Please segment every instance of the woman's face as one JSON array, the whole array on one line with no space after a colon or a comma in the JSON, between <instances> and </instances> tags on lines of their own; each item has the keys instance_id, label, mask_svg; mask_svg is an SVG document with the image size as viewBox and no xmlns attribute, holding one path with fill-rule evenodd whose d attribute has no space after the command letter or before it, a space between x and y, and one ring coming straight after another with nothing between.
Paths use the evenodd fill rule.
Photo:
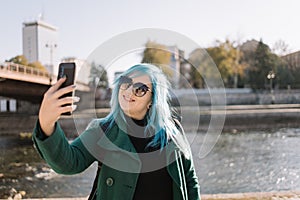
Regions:
<instances>
[{"instance_id":1,"label":"woman's face","mask_svg":"<svg viewBox=\"0 0 300 200\"><path fill-rule=\"evenodd\" d=\"M128 84L130 85L127 89L121 85L119 91L118 100L121 108L126 115L134 119L140 120L144 118L152 102L152 85L149 76L145 75L144 75L136 77L131 76L127 76L132 79L132 84ZM150 90L146 92L144 96L139 97L134 94L133 89L134 86L141 86L142 84L146 85L149 89Z\"/></svg>"}]
</instances>

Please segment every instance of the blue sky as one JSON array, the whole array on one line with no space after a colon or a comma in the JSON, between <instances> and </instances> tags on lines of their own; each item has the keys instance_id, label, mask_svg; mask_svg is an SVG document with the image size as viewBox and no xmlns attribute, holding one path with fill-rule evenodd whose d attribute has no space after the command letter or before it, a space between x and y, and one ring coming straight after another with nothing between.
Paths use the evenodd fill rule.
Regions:
<instances>
[{"instance_id":1,"label":"blue sky","mask_svg":"<svg viewBox=\"0 0 300 200\"><path fill-rule=\"evenodd\" d=\"M157 28L166 29L177 32L189 38L194 41L202 47L206 47L212 45L216 39L223 40L226 38L233 40L239 40L242 42L251 39L262 40L271 47L274 43L280 39L284 41L288 44L291 51L296 51L300 50L300 31L299 24L300 14L299 10L300 6L300 1L296 0L229 0L225 1L221 0L188 0L184 1L178 0L169 1L155 0L148 1L138 0L119 1L113 0L108 1L96 0L19 0L1 0L0 25L1 25L0 42L0 62L22 53L22 23L25 21L31 21L37 18L40 13L44 13L44 17L45 21L57 27L59 31L59 54L61 58L70 56L74 56L79 58L84 59L96 48L104 42L119 34L141 28Z\"/></svg>"}]
</instances>

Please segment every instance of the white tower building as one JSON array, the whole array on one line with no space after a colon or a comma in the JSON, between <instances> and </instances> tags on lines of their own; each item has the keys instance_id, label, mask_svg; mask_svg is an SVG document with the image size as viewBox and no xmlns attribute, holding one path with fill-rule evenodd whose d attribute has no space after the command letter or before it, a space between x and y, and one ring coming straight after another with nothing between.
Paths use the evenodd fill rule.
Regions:
<instances>
[{"instance_id":1,"label":"white tower building","mask_svg":"<svg viewBox=\"0 0 300 200\"><path fill-rule=\"evenodd\" d=\"M28 62L34 62L38 61L44 65L47 69L49 73L53 74L57 74L58 56L57 50L58 44L58 35L57 28L41 20L36 21L23 23L23 54L28 60Z\"/></svg>"}]
</instances>

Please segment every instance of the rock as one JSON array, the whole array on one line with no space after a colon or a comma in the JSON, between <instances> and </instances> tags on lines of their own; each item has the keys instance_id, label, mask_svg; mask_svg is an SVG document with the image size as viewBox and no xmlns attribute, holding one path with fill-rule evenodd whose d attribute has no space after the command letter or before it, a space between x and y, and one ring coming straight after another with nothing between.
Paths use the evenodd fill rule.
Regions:
<instances>
[{"instance_id":1,"label":"rock","mask_svg":"<svg viewBox=\"0 0 300 200\"><path fill-rule=\"evenodd\" d=\"M19 191L19 193L23 196L25 196L26 195L26 191Z\"/></svg>"},{"instance_id":2,"label":"rock","mask_svg":"<svg viewBox=\"0 0 300 200\"><path fill-rule=\"evenodd\" d=\"M22 195L19 193L17 193L14 197L13 199L15 200L19 200L22 199Z\"/></svg>"}]
</instances>

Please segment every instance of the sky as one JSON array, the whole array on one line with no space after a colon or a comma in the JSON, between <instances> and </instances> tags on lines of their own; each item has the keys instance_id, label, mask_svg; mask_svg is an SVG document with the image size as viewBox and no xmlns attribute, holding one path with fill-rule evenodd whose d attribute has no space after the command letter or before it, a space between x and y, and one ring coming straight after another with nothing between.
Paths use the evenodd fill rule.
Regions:
<instances>
[{"instance_id":1,"label":"sky","mask_svg":"<svg viewBox=\"0 0 300 200\"><path fill-rule=\"evenodd\" d=\"M272 48L277 40L283 40L288 46L290 52L300 50L300 30L299 26L300 12L300 1L296 0L187 0L153 0L149 1L141 0L134 0L120 1L113 0L107 1L97 0L7 0L1 0L0 21L1 28L0 37L0 63L22 53L22 23L26 21L34 21L42 13L45 21L57 27L59 34L58 54L61 58L73 56L84 60L100 45L123 33L145 28L151 28L169 30L180 34L193 41L203 48L211 46L218 40L223 41L227 38L241 43L252 39L261 40ZM149 40L156 40L154 37Z\"/></svg>"}]
</instances>

